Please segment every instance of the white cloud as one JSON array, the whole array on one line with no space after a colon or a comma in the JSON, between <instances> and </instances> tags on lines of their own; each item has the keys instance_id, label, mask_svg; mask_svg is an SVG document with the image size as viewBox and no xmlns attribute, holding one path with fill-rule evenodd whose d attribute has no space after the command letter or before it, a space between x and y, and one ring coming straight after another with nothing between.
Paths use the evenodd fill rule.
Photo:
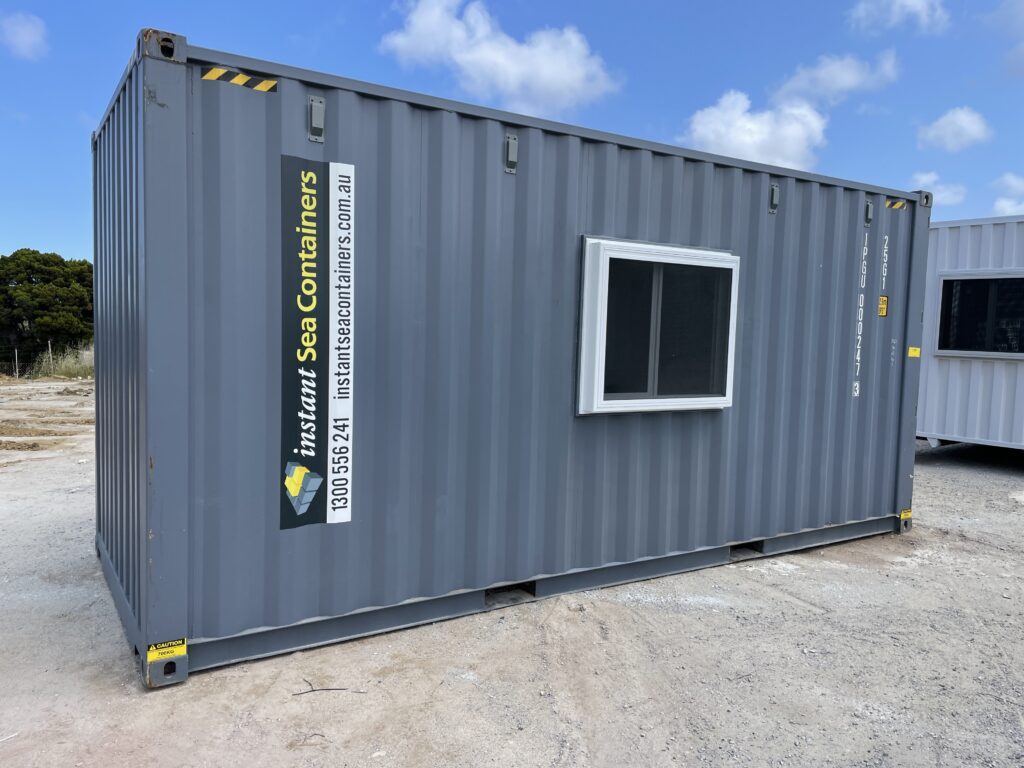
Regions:
<instances>
[{"instance_id":1,"label":"white cloud","mask_svg":"<svg viewBox=\"0 0 1024 768\"><path fill-rule=\"evenodd\" d=\"M989 20L1005 28L1013 34L1020 35L1024 35L1024 0L1003 0L993 13L989 15Z\"/></svg>"},{"instance_id":2,"label":"white cloud","mask_svg":"<svg viewBox=\"0 0 1024 768\"><path fill-rule=\"evenodd\" d=\"M989 140L992 135L991 129L982 115L967 106L949 110L934 122L920 129L919 134L919 143L921 147L937 147L950 152L957 152L973 144Z\"/></svg>"},{"instance_id":3,"label":"white cloud","mask_svg":"<svg viewBox=\"0 0 1024 768\"><path fill-rule=\"evenodd\" d=\"M884 52L874 67L869 63L851 56L821 56L812 67L801 67L772 94L772 105L762 110L753 110L748 94L733 89L722 95L716 104L697 111L689 119L687 131L676 139L680 143L714 153L799 169L809 169L816 164L816 151L826 144L825 132L828 122L827 108L838 103L853 92L878 88L895 80L898 75L897 57L891 52Z\"/></svg>"},{"instance_id":4,"label":"white cloud","mask_svg":"<svg viewBox=\"0 0 1024 768\"><path fill-rule=\"evenodd\" d=\"M1008 171L998 178L995 183L997 187L1007 194L1010 195L1024 198L1024 177L1018 175Z\"/></svg>"},{"instance_id":5,"label":"white cloud","mask_svg":"<svg viewBox=\"0 0 1024 768\"><path fill-rule=\"evenodd\" d=\"M0 112L0 119L14 121L12 122L22 123L27 122L29 118L29 114L19 110L14 110L7 108L3 108Z\"/></svg>"},{"instance_id":6,"label":"white cloud","mask_svg":"<svg viewBox=\"0 0 1024 768\"><path fill-rule=\"evenodd\" d=\"M1008 172L996 179L995 185L1003 194L995 200L993 211L997 215L1007 216L1024 214L1024 177Z\"/></svg>"},{"instance_id":7,"label":"white cloud","mask_svg":"<svg viewBox=\"0 0 1024 768\"><path fill-rule=\"evenodd\" d=\"M461 88L476 98L499 101L507 109L533 114L556 114L593 101L617 89L617 85L606 69L603 60L591 50L585 37L574 27L540 29L529 34L521 42L506 34L480 0L474 0L463 8L463 0L416 0L407 10L403 28L389 33L382 38L381 49L395 55L403 65L444 65L454 72Z\"/></svg>"},{"instance_id":8,"label":"white cloud","mask_svg":"<svg viewBox=\"0 0 1024 768\"><path fill-rule=\"evenodd\" d=\"M694 113L690 118L688 132L676 140L707 151L769 164L800 169L812 168L816 160L814 150L824 145L827 118L806 102L799 101L760 111L752 111L749 97L740 91L732 90L722 95L717 103Z\"/></svg>"},{"instance_id":9,"label":"white cloud","mask_svg":"<svg viewBox=\"0 0 1024 768\"><path fill-rule=\"evenodd\" d=\"M1007 58L1011 71L1019 75L1024 75L1024 0L1003 0L995 11L987 17L992 26L1010 37L1014 42Z\"/></svg>"},{"instance_id":10,"label":"white cloud","mask_svg":"<svg viewBox=\"0 0 1024 768\"><path fill-rule=\"evenodd\" d=\"M996 216L1009 216L1024 215L1024 199L1017 199L1006 197L998 197L994 203L993 211Z\"/></svg>"},{"instance_id":11,"label":"white cloud","mask_svg":"<svg viewBox=\"0 0 1024 768\"><path fill-rule=\"evenodd\" d=\"M798 98L834 104L839 102L852 92L877 89L895 81L898 76L898 67L895 54L890 50L880 55L876 66L872 67L869 63L852 56L821 56L814 67L800 67L778 90L775 95L776 101L787 101Z\"/></svg>"},{"instance_id":12,"label":"white cloud","mask_svg":"<svg viewBox=\"0 0 1024 768\"><path fill-rule=\"evenodd\" d=\"M869 102L864 102L859 104L856 110L857 115L869 117L882 116L887 116L892 114L892 108L886 105Z\"/></svg>"},{"instance_id":13,"label":"white cloud","mask_svg":"<svg viewBox=\"0 0 1024 768\"><path fill-rule=\"evenodd\" d=\"M0 40L14 57L29 60L36 60L45 56L49 49L47 38L46 26L42 19L34 15L23 13L14 13L0 16Z\"/></svg>"},{"instance_id":14,"label":"white cloud","mask_svg":"<svg viewBox=\"0 0 1024 768\"><path fill-rule=\"evenodd\" d=\"M91 131L96 128L99 121L93 116L84 110L80 110L76 113L75 117L80 126Z\"/></svg>"},{"instance_id":15,"label":"white cloud","mask_svg":"<svg viewBox=\"0 0 1024 768\"><path fill-rule=\"evenodd\" d=\"M932 192L934 206L954 206L963 203L966 198L966 188L960 184L941 182L937 172L919 172L912 175L912 184L915 188Z\"/></svg>"},{"instance_id":16,"label":"white cloud","mask_svg":"<svg viewBox=\"0 0 1024 768\"><path fill-rule=\"evenodd\" d=\"M919 32L927 34L938 34L946 30L949 23L949 14L944 6L943 0L859 0L848 13L848 18L851 25L863 31L874 33L899 26L906 22L915 23Z\"/></svg>"}]
</instances>

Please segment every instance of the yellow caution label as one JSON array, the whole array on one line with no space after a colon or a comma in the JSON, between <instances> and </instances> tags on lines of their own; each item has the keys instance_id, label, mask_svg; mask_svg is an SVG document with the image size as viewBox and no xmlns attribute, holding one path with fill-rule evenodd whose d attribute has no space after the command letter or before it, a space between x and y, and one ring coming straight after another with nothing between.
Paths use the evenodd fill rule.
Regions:
<instances>
[{"instance_id":1,"label":"yellow caution label","mask_svg":"<svg viewBox=\"0 0 1024 768\"><path fill-rule=\"evenodd\" d=\"M878 309L878 316L883 317L887 317L888 303L888 297L884 295L879 296Z\"/></svg>"},{"instance_id":2,"label":"yellow caution label","mask_svg":"<svg viewBox=\"0 0 1024 768\"><path fill-rule=\"evenodd\" d=\"M903 209L906 205L906 201L902 200L894 199L886 199L886 207L890 209L899 210Z\"/></svg>"},{"instance_id":3,"label":"yellow caution label","mask_svg":"<svg viewBox=\"0 0 1024 768\"><path fill-rule=\"evenodd\" d=\"M900 517L901 521L903 520L907 520L912 518L912 510L908 508L900 511Z\"/></svg>"},{"instance_id":4,"label":"yellow caution label","mask_svg":"<svg viewBox=\"0 0 1024 768\"><path fill-rule=\"evenodd\" d=\"M223 67L212 66L203 69L202 79L209 81L218 81L240 86L261 92L276 92L278 80L251 75Z\"/></svg>"},{"instance_id":5,"label":"yellow caution label","mask_svg":"<svg viewBox=\"0 0 1024 768\"><path fill-rule=\"evenodd\" d=\"M915 358L920 358L921 354L921 347L911 346L908 349L908 357Z\"/></svg>"},{"instance_id":6,"label":"yellow caution label","mask_svg":"<svg viewBox=\"0 0 1024 768\"><path fill-rule=\"evenodd\" d=\"M176 640L166 641L149 645L147 649L147 662L150 663L187 655L187 642L185 638Z\"/></svg>"}]
</instances>

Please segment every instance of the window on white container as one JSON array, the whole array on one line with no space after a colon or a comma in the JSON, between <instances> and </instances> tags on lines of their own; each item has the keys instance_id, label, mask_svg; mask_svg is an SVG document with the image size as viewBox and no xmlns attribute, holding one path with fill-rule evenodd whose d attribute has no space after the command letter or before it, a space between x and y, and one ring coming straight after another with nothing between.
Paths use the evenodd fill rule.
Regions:
<instances>
[{"instance_id":1,"label":"window on white container","mask_svg":"<svg viewBox=\"0 0 1024 768\"><path fill-rule=\"evenodd\" d=\"M579 413L720 409L731 405L739 267L739 257L727 252L586 237L581 324Z\"/></svg>"}]
</instances>

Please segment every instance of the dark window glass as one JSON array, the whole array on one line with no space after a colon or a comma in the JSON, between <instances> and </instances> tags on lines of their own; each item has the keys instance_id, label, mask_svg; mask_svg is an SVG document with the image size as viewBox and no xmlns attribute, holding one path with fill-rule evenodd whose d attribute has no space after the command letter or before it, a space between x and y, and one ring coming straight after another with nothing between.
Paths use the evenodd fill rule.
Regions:
<instances>
[{"instance_id":1,"label":"dark window glass","mask_svg":"<svg viewBox=\"0 0 1024 768\"><path fill-rule=\"evenodd\" d=\"M943 283L942 310L942 320L940 324L940 348L945 349L979 351L985 349L986 330L990 287L988 280L950 280Z\"/></svg>"},{"instance_id":2,"label":"dark window glass","mask_svg":"<svg viewBox=\"0 0 1024 768\"><path fill-rule=\"evenodd\" d=\"M993 342L993 351L1001 352L1024 353L1024 278L1005 278L996 280L996 305L994 315Z\"/></svg>"},{"instance_id":3,"label":"dark window glass","mask_svg":"<svg viewBox=\"0 0 1024 768\"><path fill-rule=\"evenodd\" d=\"M609 263L607 321L604 383L606 395L642 394L648 392L650 348L652 289L655 263L642 261L612 258Z\"/></svg>"},{"instance_id":4,"label":"dark window glass","mask_svg":"<svg viewBox=\"0 0 1024 768\"><path fill-rule=\"evenodd\" d=\"M942 292L938 348L947 350L1024 353L1024 278L944 280Z\"/></svg>"},{"instance_id":5,"label":"dark window glass","mask_svg":"<svg viewBox=\"0 0 1024 768\"><path fill-rule=\"evenodd\" d=\"M720 396L725 394L727 372L732 270L724 268L657 263L612 257L609 261L608 301L604 382L606 396L612 399L646 399L694 396Z\"/></svg>"},{"instance_id":6,"label":"dark window glass","mask_svg":"<svg viewBox=\"0 0 1024 768\"><path fill-rule=\"evenodd\" d=\"M663 266L659 332L657 392L659 396L725 395L731 282L731 269L667 264Z\"/></svg>"}]
</instances>

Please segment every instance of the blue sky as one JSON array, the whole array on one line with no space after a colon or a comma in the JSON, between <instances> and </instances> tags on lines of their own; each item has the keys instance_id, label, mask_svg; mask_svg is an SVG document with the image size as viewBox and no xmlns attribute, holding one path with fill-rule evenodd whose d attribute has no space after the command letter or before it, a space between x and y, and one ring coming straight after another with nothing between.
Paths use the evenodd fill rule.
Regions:
<instances>
[{"instance_id":1,"label":"blue sky","mask_svg":"<svg viewBox=\"0 0 1024 768\"><path fill-rule=\"evenodd\" d=\"M905 189L928 188L938 193L933 220L1024 212L1024 0L864 0L737 2L566 0L561 2L426 0L392 3L354 0L308 5L251 1L239 7L205 3L79 3L0 0L0 169L0 254L22 246L56 251L69 258L91 258L91 173L89 139L126 63L139 28L150 26L184 34L192 43L456 99L521 110L603 130L805 168L826 174Z\"/></svg>"}]
</instances>

